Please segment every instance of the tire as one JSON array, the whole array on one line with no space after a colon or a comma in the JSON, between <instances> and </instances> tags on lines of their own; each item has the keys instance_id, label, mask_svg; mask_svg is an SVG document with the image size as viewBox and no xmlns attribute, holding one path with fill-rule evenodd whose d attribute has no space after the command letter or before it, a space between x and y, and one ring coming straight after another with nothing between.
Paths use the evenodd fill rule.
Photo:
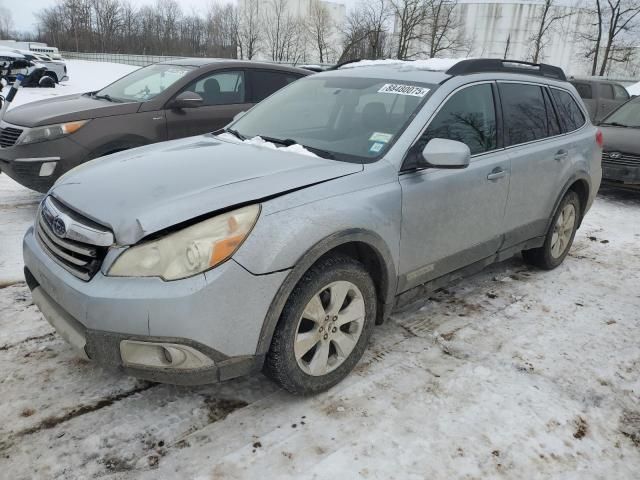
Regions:
<instances>
[{"instance_id":1,"label":"tire","mask_svg":"<svg viewBox=\"0 0 640 480\"><path fill-rule=\"evenodd\" d=\"M53 79L56 84L59 83L57 75L55 72L47 71L46 71L44 75L45 76L47 76Z\"/></svg>"},{"instance_id":2,"label":"tire","mask_svg":"<svg viewBox=\"0 0 640 480\"><path fill-rule=\"evenodd\" d=\"M570 190L562 200L555 213L545 239L543 246L538 248L523 251L522 254L525 262L545 270L552 270L561 264L567 255L573 242L580 220L580 215L581 209L580 200L576 192ZM565 228L562 235L557 235L561 229L560 223L562 223L561 216L569 214L573 211L573 222L570 231ZM564 226L568 228L568 225L565 220ZM562 242L558 247L557 241Z\"/></svg>"},{"instance_id":3,"label":"tire","mask_svg":"<svg viewBox=\"0 0 640 480\"><path fill-rule=\"evenodd\" d=\"M360 359L365 350L375 322L377 301L375 287L369 274L361 263L347 256L337 255L322 259L312 266L299 281L285 304L265 360L264 372L284 389L294 394L307 395L324 391L337 384L348 375ZM334 305L341 297L345 299L341 306Z\"/></svg>"}]
</instances>

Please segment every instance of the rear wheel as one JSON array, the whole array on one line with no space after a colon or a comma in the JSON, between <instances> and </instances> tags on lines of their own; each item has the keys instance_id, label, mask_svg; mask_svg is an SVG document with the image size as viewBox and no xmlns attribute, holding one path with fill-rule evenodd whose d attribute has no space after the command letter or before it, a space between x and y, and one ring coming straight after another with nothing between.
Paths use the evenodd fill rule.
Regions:
<instances>
[{"instance_id":1,"label":"rear wheel","mask_svg":"<svg viewBox=\"0 0 640 480\"><path fill-rule=\"evenodd\" d=\"M336 256L319 261L305 274L291 294L284 308L265 361L265 372L286 390L296 394L310 394L326 390L346 377L362 356L372 331L376 312L376 294L373 282L362 264L348 257Z\"/></svg>"},{"instance_id":2,"label":"rear wheel","mask_svg":"<svg viewBox=\"0 0 640 480\"><path fill-rule=\"evenodd\" d=\"M573 242L579 222L579 217L581 210L579 196L573 191L569 191L562 200L554 216L549 230L546 236L545 241L542 247L524 251L522 252L524 260L528 263L547 270L554 269L562 263L567 255Z\"/></svg>"}]
</instances>

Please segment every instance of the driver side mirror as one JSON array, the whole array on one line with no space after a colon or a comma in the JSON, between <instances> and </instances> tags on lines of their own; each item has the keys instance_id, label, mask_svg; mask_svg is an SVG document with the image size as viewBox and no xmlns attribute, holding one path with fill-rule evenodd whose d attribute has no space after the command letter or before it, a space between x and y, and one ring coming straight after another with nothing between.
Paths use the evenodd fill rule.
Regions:
<instances>
[{"instance_id":1,"label":"driver side mirror","mask_svg":"<svg viewBox=\"0 0 640 480\"><path fill-rule=\"evenodd\" d=\"M204 99L198 94L194 92L188 91L184 91L177 96L170 104L170 108L175 109L197 108L204 104Z\"/></svg>"},{"instance_id":2,"label":"driver side mirror","mask_svg":"<svg viewBox=\"0 0 640 480\"><path fill-rule=\"evenodd\" d=\"M427 143L422 152L422 166L445 169L461 169L465 168L469 165L471 155L469 147L465 144L461 142L447 139L434 138Z\"/></svg>"}]
</instances>

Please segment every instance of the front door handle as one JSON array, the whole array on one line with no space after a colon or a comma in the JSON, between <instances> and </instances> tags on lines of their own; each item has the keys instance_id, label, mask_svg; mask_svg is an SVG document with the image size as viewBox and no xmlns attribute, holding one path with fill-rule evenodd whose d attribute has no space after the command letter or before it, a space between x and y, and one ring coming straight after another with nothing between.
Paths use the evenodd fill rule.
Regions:
<instances>
[{"instance_id":1,"label":"front door handle","mask_svg":"<svg viewBox=\"0 0 640 480\"><path fill-rule=\"evenodd\" d=\"M506 176L507 172L501 168L497 167L499 168L494 169L491 173L487 175L487 179L491 181L497 180Z\"/></svg>"},{"instance_id":2,"label":"front door handle","mask_svg":"<svg viewBox=\"0 0 640 480\"><path fill-rule=\"evenodd\" d=\"M554 159L558 161L561 161L567 158L568 156L568 151L564 150L560 150L555 154Z\"/></svg>"}]
</instances>

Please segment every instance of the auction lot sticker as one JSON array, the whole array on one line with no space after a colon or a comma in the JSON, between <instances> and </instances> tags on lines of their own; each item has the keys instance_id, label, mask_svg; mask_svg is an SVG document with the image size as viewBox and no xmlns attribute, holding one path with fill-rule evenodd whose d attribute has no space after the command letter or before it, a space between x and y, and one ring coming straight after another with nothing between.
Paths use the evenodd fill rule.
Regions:
<instances>
[{"instance_id":1,"label":"auction lot sticker","mask_svg":"<svg viewBox=\"0 0 640 480\"><path fill-rule=\"evenodd\" d=\"M421 87L409 85L399 84L385 84L377 93L388 93L400 95L412 96L419 97L423 97L429 92L428 88Z\"/></svg>"}]
</instances>

